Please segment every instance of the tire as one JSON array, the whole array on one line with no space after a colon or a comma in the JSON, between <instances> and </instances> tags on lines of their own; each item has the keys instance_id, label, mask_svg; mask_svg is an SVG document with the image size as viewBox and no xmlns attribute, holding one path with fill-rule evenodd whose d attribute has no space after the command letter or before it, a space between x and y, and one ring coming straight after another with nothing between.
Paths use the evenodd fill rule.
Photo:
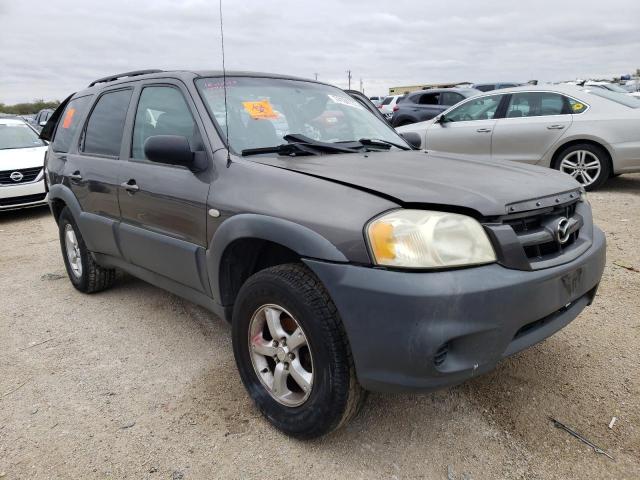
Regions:
<instances>
[{"instance_id":1,"label":"tire","mask_svg":"<svg viewBox=\"0 0 640 480\"><path fill-rule=\"evenodd\" d=\"M71 282L76 289L85 293L93 293L101 291L111 287L115 280L116 273L115 269L105 268L97 264L88 250L75 221L67 206L61 212L58 223L59 229L59 235L62 253L67 273ZM77 263L72 264L67 248L68 239L71 231L75 237L76 245L74 258L79 261L80 269L77 268Z\"/></svg>"},{"instance_id":2,"label":"tire","mask_svg":"<svg viewBox=\"0 0 640 480\"><path fill-rule=\"evenodd\" d=\"M554 164L554 168L563 172L571 175L589 191L595 190L601 187L611 175L611 166L608 154L604 148L592 144L585 143L581 144L576 144L562 150L557 155Z\"/></svg>"},{"instance_id":3,"label":"tire","mask_svg":"<svg viewBox=\"0 0 640 480\"><path fill-rule=\"evenodd\" d=\"M240 289L233 311L232 336L236 364L245 387L260 411L276 428L293 437L304 439L319 437L341 427L357 414L364 402L366 394L357 381L351 352L342 323L335 306L321 283L306 267L296 264L286 264L262 270L250 277ZM289 364L279 359L280 351L272 359L254 351L257 344L273 345L275 335L270 335L271 327L265 323L268 309L277 317L280 326L289 334L287 344L280 342L280 350L293 346L296 341L293 334L302 332L306 345L292 351L298 354ZM280 364L289 365L284 391L290 392L278 397L276 389L267 386L269 379L274 381ZM305 391L295 379L295 374L304 363L305 373L311 371L311 386ZM298 368L294 365L298 359Z\"/></svg>"}]
</instances>

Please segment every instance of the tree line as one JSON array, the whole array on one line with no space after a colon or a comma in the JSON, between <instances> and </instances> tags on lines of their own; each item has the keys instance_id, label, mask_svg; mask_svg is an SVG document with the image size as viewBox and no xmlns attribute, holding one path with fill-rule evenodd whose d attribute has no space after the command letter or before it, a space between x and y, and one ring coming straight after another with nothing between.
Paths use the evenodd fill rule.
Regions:
<instances>
[{"instance_id":1,"label":"tree line","mask_svg":"<svg viewBox=\"0 0 640 480\"><path fill-rule=\"evenodd\" d=\"M55 109L60 104L60 100L49 101L45 101L42 99L37 99L32 102L24 103L20 103L12 105L7 105L1 102L0 103L0 113L23 115L31 114L35 114L43 109Z\"/></svg>"}]
</instances>

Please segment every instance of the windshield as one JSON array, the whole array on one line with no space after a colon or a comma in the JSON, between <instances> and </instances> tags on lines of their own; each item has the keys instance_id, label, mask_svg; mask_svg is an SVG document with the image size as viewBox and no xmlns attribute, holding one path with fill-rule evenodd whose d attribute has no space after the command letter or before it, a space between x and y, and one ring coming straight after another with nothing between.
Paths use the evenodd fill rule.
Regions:
<instances>
[{"instance_id":1,"label":"windshield","mask_svg":"<svg viewBox=\"0 0 640 480\"><path fill-rule=\"evenodd\" d=\"M25 124L19 123L0 123L0 150L39 147L46 145L30 127Z\"/></svg>"},{"instance_id":2,"label":"windshield","mask_svg":"<svg viewBox=\"0 0 640 480\"><path fill-rule=\"evenodd\" d=\"M238 153L251 149L273 147L286 143L285 136L300 135L317 142L332 143L358 141L362 139L373 139L406 146L405 142L387 125L346 93L338 88L311 82L283 79L252 77L227 77L228 136L231 149ZM225 101L222 77L197 79L196 83L212 117L219 126L222 134L226 135Z\"/></svg>"},{"instance_id":3,"label":"windshield","mask_svg":"<svg viewBox=\"0 0 640 480\"><path fill-rule=\"evenodd\" d=\"M625 106L632 108L640 108L640 100L626 94L627 93L623 94L600 88L593 88L589 87L584 89L584 91L596 96L604 98Z\"/></svg>"}]
</instances>

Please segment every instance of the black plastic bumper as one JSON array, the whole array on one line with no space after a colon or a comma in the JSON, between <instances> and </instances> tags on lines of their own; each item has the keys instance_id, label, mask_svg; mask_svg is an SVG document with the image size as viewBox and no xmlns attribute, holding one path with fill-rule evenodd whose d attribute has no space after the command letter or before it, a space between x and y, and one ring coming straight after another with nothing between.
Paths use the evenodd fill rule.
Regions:
<instances>
[{"instance_id":1,"label":"black plastic bumper","mask_svg":"<svg viewBox=\"0 0 640 480\"><path fill-rule=\"evenodd\" d=\"M497 264L451 271L420 273L392 271L310 260L304 260L326 286L342 317L352 349L358 378L364 388L377 391L418 390L431 390L458 383L493 369L499 360L539 342L570 323L593 299L604 268L606 248L604 234L594 226L593 244L589 250L570 263L538 271L524 271L508 269Z\"/></svg>"}]
</instances>

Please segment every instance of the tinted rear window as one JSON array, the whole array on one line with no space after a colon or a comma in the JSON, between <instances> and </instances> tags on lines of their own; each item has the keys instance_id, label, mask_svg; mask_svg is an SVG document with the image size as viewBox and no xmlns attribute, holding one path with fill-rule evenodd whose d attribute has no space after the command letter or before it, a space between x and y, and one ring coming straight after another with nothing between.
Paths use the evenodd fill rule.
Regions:
<instances>
[{"instance_id":1,"label":"tinted rear window","mask_svg":"<svg viewBox=\"0 0 640 480\"><path fill-rule=\"evenodd\" d=\"M119 156L123 134L125 120L132 93L132 89L128 89L107 93L101 96L90 115L84 134L83 152L109 156Z\"/></svg>"},{"instance_id":2,"label":"tinted rear window","mask_svg":"<svg viewBox=\"0 0 640 480\"><path fill-rule=\"evenodd\" d=\"M59 119L52 145L52 149L57 152L66 153L69 151L72 140L83 118L89 103L91 96L86 96L73 99L68 103Z\"/></svg>"},{"instance_id":3,"label":"tinted rear window","mask_svg":"<svg viewBox=\"0 0 640 480\"><path fill-rule=\"evenodd\" d=\"M390 104L393 98L394 97L387 97L382 101L382 105L386 105Z\"/></svg>"},{"instance_id":4,"label":"tinted rear window","mask_svg":"<svg viewBox=\"0 0 640 480\"><path fill-rule=\"evenodd\" d=\"M640 108L640 100L628 95L615 92L599 88L595 88L589 87L590 88L583 90L596 96L604 98L612 101L619 104L626 106L630 108Z\"/></svg>"}]
</instances>

